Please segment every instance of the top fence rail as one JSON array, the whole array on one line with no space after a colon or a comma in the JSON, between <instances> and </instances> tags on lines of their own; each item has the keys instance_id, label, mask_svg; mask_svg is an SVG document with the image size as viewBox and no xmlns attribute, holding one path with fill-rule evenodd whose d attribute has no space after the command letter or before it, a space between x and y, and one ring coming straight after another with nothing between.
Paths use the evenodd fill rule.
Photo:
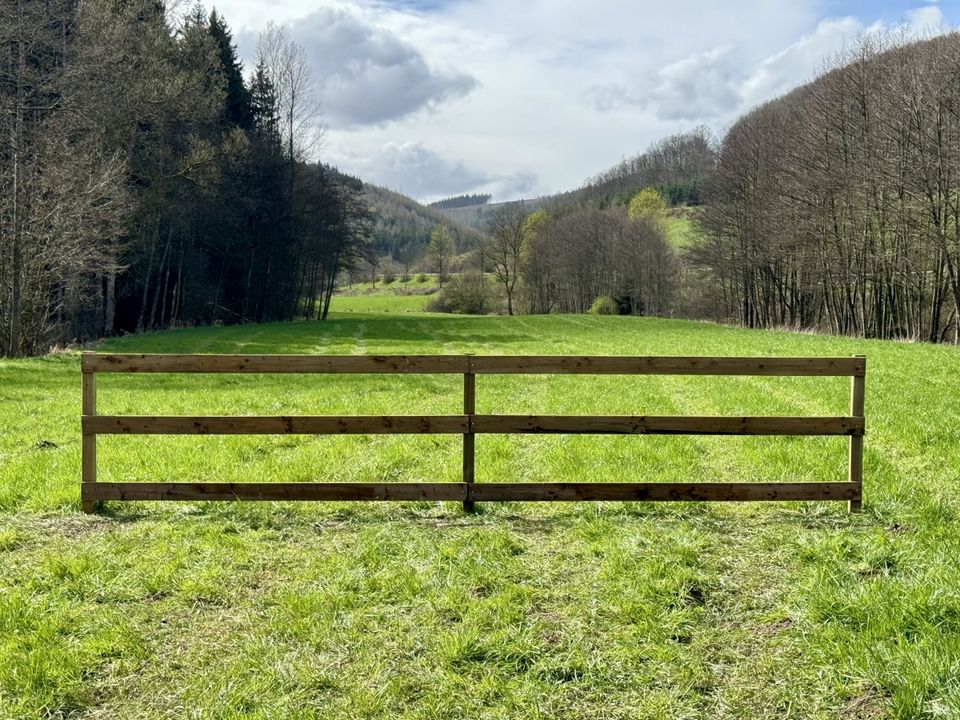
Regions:
<instances>
[{"instance_id":1,"label":"top fence rail","mask_svg":"<svg viewBox=\"0 0 960 720\"><path fill-rule=\"evenodd\" d=\"M83 353L81 363L83 373L232 373L375 374L397 373L416 374L566 374L756 376L822 376L865 377L866 363L863 357L794 357L790 358L736 357L636 356L519 356L497 355L232 355L115 354Z\"/></svg>"}]
</instances>

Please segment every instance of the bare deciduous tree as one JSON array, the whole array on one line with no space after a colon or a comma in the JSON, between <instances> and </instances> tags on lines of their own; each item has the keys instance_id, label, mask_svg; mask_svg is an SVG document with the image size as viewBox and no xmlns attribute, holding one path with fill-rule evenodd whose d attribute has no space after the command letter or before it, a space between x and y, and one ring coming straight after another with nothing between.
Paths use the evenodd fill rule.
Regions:
<instances>
[{"instance_id":1,"label":"bare deciduous tree","mask_svg":"<svg viewBox=\"0 0 960 720\"><path fill-rule=\"evenodd\" d=\"M508 315L514 315L514 297L520 274L521 262L531 235L531 230L527 221L528 215L522 202L504 204L490 219L488 235L483 244L484 258L492 264L494 274L503 286L507 302Z\"/></svg>"}]
</instances>

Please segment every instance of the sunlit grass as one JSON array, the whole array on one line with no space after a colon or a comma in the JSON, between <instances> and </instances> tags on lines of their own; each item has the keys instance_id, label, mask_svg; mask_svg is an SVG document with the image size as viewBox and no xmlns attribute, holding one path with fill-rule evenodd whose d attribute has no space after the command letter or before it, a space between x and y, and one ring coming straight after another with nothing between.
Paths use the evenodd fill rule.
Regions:
<instances>
[{"instance_id":1,"label":"sunlit grass","mask_svg":"<svg viewBox=\"0 0 960 720\"><path fill-rule=\"evenodd\" d=\"M181 330L105 342L103 350L156 352L868 355L865 513L850 516L843 504L481 504L477 515L465 516L456 504L110 504L95 517L79 511L79 363L75 353L0 365L0 717L408 718L947 717L960 713L960 530L957 525L960 423L957 349L733 329L694 323L614 317L457 317L404 312L407 297L336 297L329 321ZM481 436L477 442L477 481L831 480L845 478L846 446L844 439L524 436ZM103 480L454 480L459 478L460 444L458 437L266 437L102 437L98 460ZM101 412L237 414L459 413L462 389L457 376L103 376L98 383ZM850 389L845 379L479 377L478 412L656 414L843 414Z\"/></svg>"}]
</instances>

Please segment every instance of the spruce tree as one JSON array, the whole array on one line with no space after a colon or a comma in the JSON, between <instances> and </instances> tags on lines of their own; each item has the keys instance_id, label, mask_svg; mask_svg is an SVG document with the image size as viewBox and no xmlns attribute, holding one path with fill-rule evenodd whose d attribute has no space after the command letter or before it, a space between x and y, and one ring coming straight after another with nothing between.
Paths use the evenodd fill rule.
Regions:
<instances>
[{"instance_id":1,"label":"spruce tree","mask_svg":"<svg viewBox=\"0 0 960 720\"><path fill-rule=\"evenodd\" d=\"M238 59L231 32L222 16L215 9L210 13L208 31L217 43L222 70L226 81L226 101L224 111L224 123L248 130L252 127L251 97L243 79L242 64Z\"/></svg>"}]
</instances>

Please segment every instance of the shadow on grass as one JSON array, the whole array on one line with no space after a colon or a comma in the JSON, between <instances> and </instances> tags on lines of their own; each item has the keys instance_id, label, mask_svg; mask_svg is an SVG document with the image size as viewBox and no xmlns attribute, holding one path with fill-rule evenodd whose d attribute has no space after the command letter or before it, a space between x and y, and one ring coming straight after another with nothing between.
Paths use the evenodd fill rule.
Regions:
<instances>
[{"instance_id":1,"label":"shadow on grass","mask_svg":"<svg viewBox=\"0 0 960 720\"><path fill-rule=\"evenodd\" d=\"M852 514L840 503L804 503L798 506L742 505L735 507L710 503L681 502L677 503L637 502L581 503L478 503L473 513L465 513L456 502L409 501L296 503L274 502L218 502L198 503L106 502L95 513L115 523L198 521L206 523L228 523L249 530L269 529L290 531L340 527L364 528L396 523L442 528L487 528L496 526L524 533L548 533L590 520L696 525L711 533L731 535L762 531L777 526L799 530L841 531L859 528L874 529L891 524L873 512Z\"/></svg>"},{"instance_id":2,"label":"shadow on grass","mask_svg":"<svg viewBox=\"0 0 960 720\"><path fill-rule=\"evenodd\" d=\"M530 340L530 335L517 325L516 331L509 329L509 319L493 316L431 316L427 318L412 316L385 317L376 313L351 313L349 317L332 317L325 321L301 321L229 326L216 328L191 328L115 338L104 342L102 351L125 352L156 348L161 343L165 352L195 350L197 343L202 342L205 346L201 352L243 352L259 345L257 332L268 331L269 338L265 343L280 353L302 351L304 342L312 346L321 336L327 344L355 340L362 324L362 337L367 343L406 343L422 345L425 337L448 336L452 339L467 337L483 325L483 343L506 345ZM493 324L498 330L491 330Z\"/></svg>"}]
</instances>

